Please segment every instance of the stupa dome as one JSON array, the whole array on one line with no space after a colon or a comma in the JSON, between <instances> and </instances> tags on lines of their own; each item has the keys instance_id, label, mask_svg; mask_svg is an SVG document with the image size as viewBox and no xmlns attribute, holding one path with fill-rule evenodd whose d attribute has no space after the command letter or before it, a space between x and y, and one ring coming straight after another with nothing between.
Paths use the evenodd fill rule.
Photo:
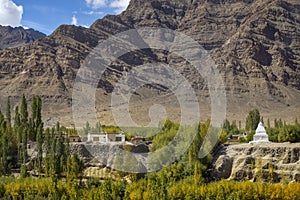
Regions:
<instances>
[{"instance_id":1,"label":"stupa dome","mask_svg":"<svg viewBox=\"0 0 300 200\"><path fill-rule=\"evenodd\" d=\"M263 123L261 122L259 123L254 136L253 137L253 141L249 142L252 143L256 143L269 142L268 136L264 127Z\"/></svg>"},{"instance_id":2,"label":"stupa dome","mask_svg":"<svg viewBox=\"0 0 300 200\"><path fill-rule=\"evenodd\" d=\"M264 134L262 135L267 134L262 122L261 121L258 125L258 127L257 127L255 135L259 135L262 134Z\"/></svg>"}]
</instances>

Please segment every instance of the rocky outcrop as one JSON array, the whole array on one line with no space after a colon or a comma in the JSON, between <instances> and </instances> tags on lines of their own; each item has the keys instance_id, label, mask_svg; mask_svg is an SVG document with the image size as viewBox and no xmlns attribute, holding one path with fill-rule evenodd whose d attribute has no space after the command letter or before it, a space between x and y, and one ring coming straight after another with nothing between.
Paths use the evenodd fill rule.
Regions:
<instances>
[{"instance_id":1,"label":"rocky outcrop","mask_svg":"<svg viewBox=\"0 0 300 200\"><path fill-rule=\"evenodd\" d=\"M225 179L244 180L251 180L255 181L260 180L278 182L284 178L287 181L295 181L300 182L300 143L293 144L291 143L259 143L257 144L243 144L224 146L219 147L214 157L210 171L210 177L215 180Z\"/></svg>"},{"instance_id":2,"label":"rocky outcrop","mask_svg":"<svg viewBox=\"0 0 300 200\"><path fill-rule=\"evenodd\" d=\"M32 43L38 39L46 37L46 35L38 31L36 31L32 29L25 29L22 27L18 27L14 28L9 26L1 26L0 24L0 49L11 48L26 44Z\"/></svg>"},{"instance_id":3,"label":"rocky outcrop","mask_svg":"<svg viewBox=\"0 0 300 200\"><path fill-rule=\"evenodd\" d=\"M88 167L105 168L103 167L114 168L119 168L115 165L122 166L128 164L128 166L139 163L143 163L143 161L140 162L134 161L130 164L130 157L127 153L139 154L148 153L150 148L144 144L135 145L122 143L71 143L70 146L71 153L75 152L85 161L85 165ZM143 156L137 155L137 159L138 158ZM144 164L143 166L138 166L145 168Z\"/></svg>"},{"instance_id":4,"label":"rocky outcrop","mask_svg":"<svg viewBox=\"0 0 300 200\"><path fill-rule=\"evenodd\" d=\"M263 181L270 181L274 182L287 181L287 182L294 181L300 182L300 143L257 143L255 144L250 144L224 145L217 147L210 166L208 167L209 181L222 180L220 179L240 180ZM113 143L71 143L70 148L71 152L76 152L85 162L86 168L85 172L86 176L100 177L104 178L108 176L114 176L114 169L123 166L121 171L137 170L133 167L138 167L143 171L147 170L147 163L141 153L147 153L148 150L144 144L138 145L133 145ZM131 160L131 157L126 155L126 152L133 152L139 161Z\"/></svg>"},{"instance_id":5,"label":"rocky outcrop","mask_svg":"<svg viewBox=\"0 0 300 200\"><path fill-rule=\"evenodd\" d=\"M284 118L288 121L292 121L299 116L300 102L300 43L299 39L300 25L300 3L295 0L204 0L199 1L183 0L131 0L130 4L125 12L117 16L109 15L96 21L90 28L62 25L49 36L39 40L29 45L0 51L0 106L5 107L5 99L10 95L12 103L19 102L23 92L30 97L37 94L43 96L44 114L47 125L51 125L58 120L67 125L72 124L72 116L71 112L73 83L77 72L86 57L92 49L109 36L129 29L146 26L170 28L184 33L192 37L208 51L218 67L225 83L227 95L227 118L234 120L243 119L250 109L258 108L265 118ZM123 74L124 69L130 69L135 66L147 63L159 63L170 64L186 77L193 87L199 97L201 106L201 114L204 119L210 117L210 101L207 83L186 61L166 52L151 50L144 50L128 54L109 67L105 79L99 81L99 87L96 95L98 115L105 124L113 123L113 118L110 107L110 96L115 85ZM134 120L139 120L147 124L149 107L158 102L165 105L171 119L180 121L180 109L174 96L164 88L153 85L148 85L136 91L132 98L132 116ZM89 119L83 118L81 122L85 123Z\"/></svg>"}]
</instances>

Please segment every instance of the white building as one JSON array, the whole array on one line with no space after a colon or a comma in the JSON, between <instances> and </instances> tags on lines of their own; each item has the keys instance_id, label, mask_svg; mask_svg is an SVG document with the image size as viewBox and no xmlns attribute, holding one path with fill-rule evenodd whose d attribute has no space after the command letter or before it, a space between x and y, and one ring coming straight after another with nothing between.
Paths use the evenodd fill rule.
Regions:
<instances>
[{"instance_id":1,"label":"white building","mask_svg":"<svg viewBox=\"0 0 300 200\"><path fill-rule=\"evenodd\" d=\"M254 136L253 137L253 141L249 142L252 143L262 143L269 142L268 136L262 122L259 123Z\"/></svg>"},{"instance_id":2,"label":"white building","mask_svg":"<svg viewBox=\"0 0 300 200\"><path fill-rule=\"evenodd\" d=\"M102 143L113 142L125 142L125 135L121 134L92 134L88 133L87 142L98 142Z\"/></svg>"}]
</instances>

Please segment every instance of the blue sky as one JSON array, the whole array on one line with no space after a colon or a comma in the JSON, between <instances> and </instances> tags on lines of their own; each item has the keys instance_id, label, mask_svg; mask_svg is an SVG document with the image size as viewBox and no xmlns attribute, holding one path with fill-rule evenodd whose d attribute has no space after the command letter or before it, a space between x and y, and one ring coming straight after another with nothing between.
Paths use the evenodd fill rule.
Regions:
<instances>
[{"instance_id":1,"label":"blue sky","mask_svg":"<svg viewBox=\"0 0 300 200\"><path fill-rule=\"evenodd\" d=\"M47 34L52 33L60 24L71 24L89 27L96 19L103 18L107 14L117 14L123 11L127 6L130 0L59 0L0 0L0 25L21 26L35 29Z\"/></svg>"}]
</instances>

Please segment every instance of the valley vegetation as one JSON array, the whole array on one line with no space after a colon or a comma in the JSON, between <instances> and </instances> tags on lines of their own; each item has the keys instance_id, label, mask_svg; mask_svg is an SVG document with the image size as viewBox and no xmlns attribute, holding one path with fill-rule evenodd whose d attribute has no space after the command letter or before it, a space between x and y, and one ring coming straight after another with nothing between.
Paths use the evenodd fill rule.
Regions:
<instances>
[{"instance_id":1,"label":"valley vegetation","mask_svg":"<svg viewBox=\"0 0 300 200\"><path fill-rule=\"evenodd\" d=\"M196 135L188 149L177 161L156 172L145 174L134 174L118 172L118 178L102 180L95 178L83 179L84 163L76 153L71 154L68 137L63 137L63 131L73 136L77 131L73 129L62 128L59 123L53 128L44 128L41 112L42 108L42 101L40 97L33 97L31 105L31 114L28 113L27 99L23 96L20 107L15 107L14 120L12 124L12 118L10 101L8 98L5 115L0 111L0 199L7 199L225 199L300 199L300 184L296 182L288 183L283 179L280 183L275 184L271 181L267 182L260 181L256 182L243 181L241 182L224 180L216 182L211 182L208 168L213 156L212 152L203 159L199 159L198 152L210 127L210 120L196 125ZM246 131L250 133L245 140L250 140L252 134L261 118L258 110L250 111L246 121L246 126L244 130L234 122L225 121L217 146L226 142L231 135ZM271 140L275 142L287 141L300 142L300 126L296 120L294 125L288 125L277 119L274 128L268 125L267 129L270 134ZM171 141L182 127L177 123L166 119L160 132L151 138L152 144L150 151L154 151L161 148ZM28 154L28 148L33 142L36 146L36 155L32 161ZM94 129L87 124L87 128L95 131L99 130L100 123ZM118 130L118 128L106 127L107 130ZM13 174L19 174L18 178L14 178ZM184 131L190 131L186 127ZM126 136L130 139L130 133Z\"/></svg>"}]
</instances>

